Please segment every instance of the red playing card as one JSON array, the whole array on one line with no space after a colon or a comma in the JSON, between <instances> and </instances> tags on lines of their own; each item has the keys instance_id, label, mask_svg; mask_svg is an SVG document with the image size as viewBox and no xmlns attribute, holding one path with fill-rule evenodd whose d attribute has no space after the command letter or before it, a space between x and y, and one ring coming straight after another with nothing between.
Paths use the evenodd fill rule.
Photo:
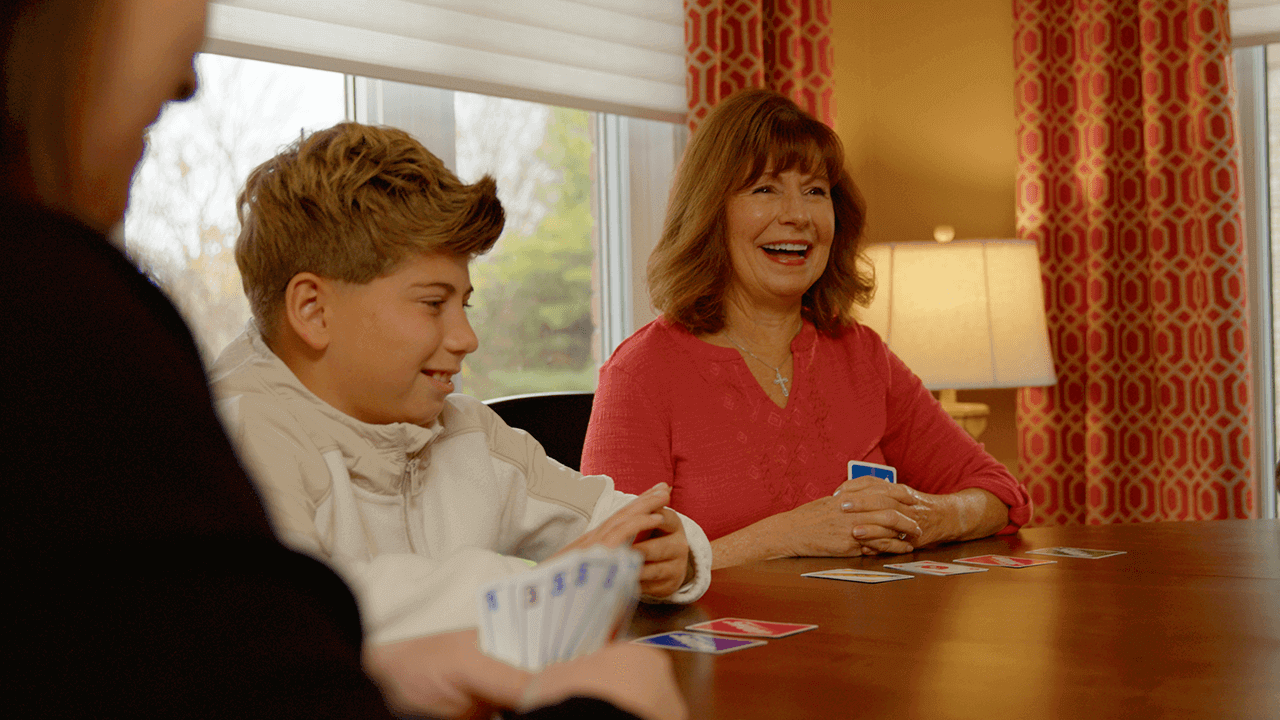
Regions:
<instances>
[{"instance_id":1,"label":"red playing card","mask_svg":"<svg viewBox=\"0 0 1280 720\"><path fill-rule=\"evenodd\" d=\"M736 618L722 618L689 626L685 629L719 634L740 636L776 638L788 636L817 628L817 625L779 622L761 621Z\"/></svg>"},{"instance_id":2,"label":"red playing card","mask_svg":"<svg viewBox=\"0 0 1280 720\"><path fill-rule=\"evenodd\" d=\"M969 564L1011 568L1021 568L1047 564L1053 564L1057 561L997 555L983 555L957 559L953 562Z\"/></svg>"},{"instance_id":3,"label":"red playing card","mask_svg":"<svg viewBox=\"0 0 1280 720\"><path fill-rule=\"evenodd\" d=\"M986 572L986 568L982 568L950 563L931 561L914 561L916 562L887 564L883 567L899 570L905 570L915 573L942 576Z\"/></svg>"}]
</instances>

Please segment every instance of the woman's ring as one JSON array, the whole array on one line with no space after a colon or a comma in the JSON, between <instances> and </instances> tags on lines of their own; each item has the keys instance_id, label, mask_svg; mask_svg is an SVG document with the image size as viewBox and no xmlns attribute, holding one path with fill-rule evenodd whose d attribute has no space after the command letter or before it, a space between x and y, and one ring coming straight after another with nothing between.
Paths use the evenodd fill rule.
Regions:
<instances>
[{"instance_id":1,"label":"woman's ring","mask_svg":"<svg viewBox=\"0 0 1280 720\"><path fill-rule=\"evenodd\" d=\"M905 540L906 538L906 533L900 532L897 536L899 540Z\"/></svg>"}]
</instances>

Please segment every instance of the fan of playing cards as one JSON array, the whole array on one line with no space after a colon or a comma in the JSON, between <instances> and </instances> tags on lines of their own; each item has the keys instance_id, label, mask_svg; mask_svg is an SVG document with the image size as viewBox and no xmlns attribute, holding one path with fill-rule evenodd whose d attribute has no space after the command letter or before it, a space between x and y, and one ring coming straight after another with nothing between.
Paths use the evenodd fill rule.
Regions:
<instances>
[{"instance_id":1,"label":"fan of playing cards","mask_svg":"<svg viewBox=\"0 0 1280 720\"><path fill-rule=\"evenodd\" d=\"M502 579L481 587L477 597L479 608L479 642L482 652L510 664L530 670L537 670L551 663L567 660L593 652L610 640L616 629L629 621L638 600L638 580L644 556L628 547L609 549L599 546L584 550L576 550L546 562L528 572Z\"/></svg>"}]
</instances>

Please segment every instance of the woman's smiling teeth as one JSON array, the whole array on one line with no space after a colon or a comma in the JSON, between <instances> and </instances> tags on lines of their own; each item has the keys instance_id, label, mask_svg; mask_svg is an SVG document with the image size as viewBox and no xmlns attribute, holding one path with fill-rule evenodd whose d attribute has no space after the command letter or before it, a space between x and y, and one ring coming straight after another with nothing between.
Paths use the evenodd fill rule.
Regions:
<instances>
[{"instance_id":1,"label":"woman's smiling teeth","mask_svg":"<svg viewBox=\"0 0 1280 720\"><path fill-rule=\"evenodd\" d=\"M762 245L761 248L768 253L802 257L807 255L810 245L803 243L778 242Z\"/></svg>"}]
</instances>

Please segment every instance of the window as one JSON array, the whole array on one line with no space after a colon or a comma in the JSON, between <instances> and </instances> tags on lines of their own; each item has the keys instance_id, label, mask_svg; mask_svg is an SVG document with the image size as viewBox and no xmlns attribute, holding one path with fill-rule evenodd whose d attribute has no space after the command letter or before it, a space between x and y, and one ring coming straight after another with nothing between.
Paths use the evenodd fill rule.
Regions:
<instances>
[{"instance_id":1,"label":"window","mask_svg":"<svg viewBox=\"0 0 1280 720\"><path fill-rule=\"evenodd\" d=\"M600 300L593 293L593 276L598 272L592 248L597 226L593 197L594 142L591 112L456 92L458 172L469 180L488 172L495 175L508 216L507 228L495 249L473 263L472 320L481 348L464 362L461 386L464 391L482 398L554 390L594 390L600 358L593 343L596 327L594 307Z\"/></svg>"},{"instance_id":2,"label":"window","mask_svg":"<svg viewBox=\"0 0 1280 720\"><path fill-rule=\"evenodd\" d=\"M202 86L194 102L170 107L149 134L148 152L137 174L124 231L129 254L171 295L193 329L208 363L242 330L249 317L232 251L238 231L234 198L250 170L304 133L347 119L400 127L413 134L466 181L494 174L507 215L506 229L492 252L473 263L472 322L480 339L480 350L465 361L458 389L483 399L526 392L594 389L599 364L626 335L653 315L631 280L632 267L642 267L660 226L669 179L683 145L684 125L559 107L207 54L197 60Z\"/></svg>"},{"instance_id":3,"label":"window","mask_svg":"<svg viewBox=\"0 0 1280 720\"><path fill-rule=\"evenodd\" d=\"M1280 458L1277 454L1276 428L1280 428L1280 379L1276 373L1275 359L1280 357L1280 246L1275 229L1280 227L1280 58L1280 44L1239 46L1234 52L1237 93L1237 116L1239 120L1245 237L1248 248L1250 313L1253 366L1254 415L1258 486L1258 506L1263 517L1277 517L1277 482L1280 478Z\"/></svg>"},{"instance_id":4,"label":"window","mask_svg":"<svg viewBox=\"0 0 1280 720\"><path fill-rule=\"evenodd\" d=\"M1280 236L1276 231L1280 226L1280 42L1266 46L1266 68L1267 150L1268 166L1266 170L1269 226L1268 231L1270 251L1272 342L1272 358L1280 358ZM1276 428L1280 428L1280 382L1274 382L1274 413Z\"/></svg>"},{"instance_id":5,"label":"window","mask_svg":"<svg viewBox=\"0 0 1280 720\"><path fill-rule=\"evenodd\" d=\"M232 250L239 229L234 198L252 168L298 137L300 132L328 126L345 118L343 76L339 74L204 54L196 60L201 84L197 97L188 103L170 105L148 133L147 152L135 175L124 230L126 248L136 263L167 291L188 322L208 363L243 329L249 316Z\"/></svg>"},{"instance_id":6,"label":"window","mask_svg":"<svg viewBox=\"0 0 1280 720\"><path fill-rule=\"evenodd\" d=\"M1276 454L1280 444L1275 435L1280 426L1280 379L1276 375L1276 363L1280 355L1280 232L1280 171L1280 43L1271 43L1266 48L1266 103L1267 129L1266 156L1268 160L1266 171L1267 181L1266 195L1269 205L1267 236L1270 255L1270 298L1272 351L1269 358L1272 364L1273 415L1271 459L1275 464L1275 473L1271 496L1271 518L1280 515L1280 454ZM1260 482L1267 483L1265 472Z\"/></svg>"}]
</instances>

